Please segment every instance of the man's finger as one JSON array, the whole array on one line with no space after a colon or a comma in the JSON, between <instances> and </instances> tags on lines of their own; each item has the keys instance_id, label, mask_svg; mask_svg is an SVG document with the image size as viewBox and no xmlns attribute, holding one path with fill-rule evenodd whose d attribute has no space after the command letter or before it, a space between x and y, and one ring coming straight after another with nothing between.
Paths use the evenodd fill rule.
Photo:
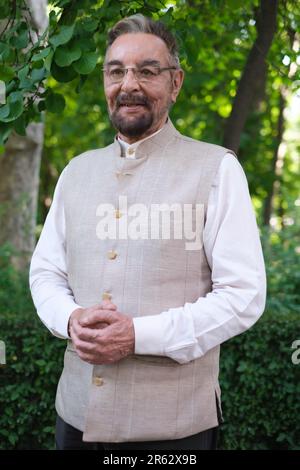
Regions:
<instances>
[{"instance_id":1,"label":"man's finger","mask_svg":"<svg viewBox=\"0 0 300 470\"><path fill-rule=\"evenodd\" d=\"M99 323L89 324L88 326L89 328L94 329L103 329L110 325L109 324L105 322L97 322Z\"/></svg>"},{"instance_id":2,"label":"man's finger","mask_svg":"<svg viewBox=\"0 0 300 470\"><path fill-rule=\"evenodd\" d=\"M111 300L106 299L104 300L103 300L101 304L101 308L107 310L117 310L117 306L110 301Z\"/></svg>"},{"instance_id":3,"label":"man's finger","mask_svg":"<svg viewBox=\"0 0 300 470\"><path fill-rule=\"evenodd\" d=\"M119 314L115 311L107 310L101 309L103 310L98 310L94 312L92 312L84 318L79 320L80 326L85 327L92 324L100 322L104 322L109 324L114 323L119 320Z\"/></svg>"},{"instance_id":4,"label":"man's finger","mask_svg":"<svg viewBox=\"0 0 300 470\"><path fill-rule=\"evenodd\" d=\"M87 328L83 328L79 322L78 320L74 319L74 321L72 324L72 330L75 337L77 339L81 341L93 342L97 335L97 330L95 329Z\"/></svg>"},{"instance_id":5,"label":"man's finger","mask_svg":"<svg viewBox=\"0 0 300 470\"><path fill-rule=\"evenodd\" d=\"M92 343L84 341L82 341L77 338L76 339L73 343L77 352L78 354L78 352L86 354L93 354L94 352L95 345Z\"/></svg>"}]
</instances>

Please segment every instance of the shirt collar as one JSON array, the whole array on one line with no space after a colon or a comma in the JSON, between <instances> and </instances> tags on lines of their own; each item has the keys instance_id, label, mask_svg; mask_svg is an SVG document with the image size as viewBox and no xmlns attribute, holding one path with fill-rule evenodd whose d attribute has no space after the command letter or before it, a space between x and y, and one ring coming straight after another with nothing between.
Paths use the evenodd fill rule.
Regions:
<instances>
[{"instance_id":1,"label":"shirt collar","mask_svg":"<svg viewBox=\"0 0 300 470\"><path fill-rule=\"evenodd\" d=\"M135 157L136 151L139 145L143 142L161 132L164 127L165 127L166 123L160 129L148 136L131 144L128 143L124 141L119 137L117 137L117 139L121 147L122 156L126 158L133 159L137 158Z\"/></svg>"}]
</instances>

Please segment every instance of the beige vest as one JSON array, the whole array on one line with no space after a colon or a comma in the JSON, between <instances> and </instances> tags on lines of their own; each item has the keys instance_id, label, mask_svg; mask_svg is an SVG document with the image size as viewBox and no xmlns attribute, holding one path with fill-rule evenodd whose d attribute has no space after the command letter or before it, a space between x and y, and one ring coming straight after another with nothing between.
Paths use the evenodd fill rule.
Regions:
<instances>
[{"instance_id":1,"label":"beige vest","mask_svg":"<svg viewBox=\"0 0 300 470\"><path fill-rule=\"evenodd\" d=\"M169 120L161 132L141 143L137 150L135 160L125 159L120 155L120 147L117 141L105 148L87 152L73 159L67 168L63 191L66 226L66 246L69 283L77 303L85 308L101 302L103 293L110 296L120 311L134 317L158 314L171 308L183 306L187 302L194 302L211 291L211 272L203 249L192 251L185 249L185 239L99 239L95 231L98 222L97 207L104 203L112 204L117 208L119 195L127 196L128 205L141 203L148 207L152 204L170 203L191 204L203 204L206 210L211 185L223 157L228 150L222 147L197 141L181 135ZM217 396L220 401L220 391L218 381L219 359L219 347L215 347L202 357L185 364L180 364L165 356L133 355L111 365L90 365L79 358L69 341L64 360L64 367L57 390L56 407L58 414L68 423L84 432L84 441L115 442L179 439L218 425ZM117 255L113 260L106 255L113 249Z\"/></svg>"}]
</instances>

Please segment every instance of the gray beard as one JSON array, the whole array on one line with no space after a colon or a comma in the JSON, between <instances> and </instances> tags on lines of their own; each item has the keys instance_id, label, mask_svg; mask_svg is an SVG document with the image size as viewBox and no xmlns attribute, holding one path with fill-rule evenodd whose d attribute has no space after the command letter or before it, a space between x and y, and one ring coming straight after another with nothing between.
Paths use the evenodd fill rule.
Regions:
<instances>
[{"instance_id":1,"label":"gray beard","mask_svg":"<svg viewBox=\"0 0 300 470\"><path fill-rule=\"evenodd\" d=\"M114 111L111 115L110 118L113 125L119 132L125 136L133 138L141 136L145 134L151 127L153 123L153 117L152 113L146 113L140 117L133 120L127 120L119 115L118 116L118 111Z\"/></svg>"}]
</instances>

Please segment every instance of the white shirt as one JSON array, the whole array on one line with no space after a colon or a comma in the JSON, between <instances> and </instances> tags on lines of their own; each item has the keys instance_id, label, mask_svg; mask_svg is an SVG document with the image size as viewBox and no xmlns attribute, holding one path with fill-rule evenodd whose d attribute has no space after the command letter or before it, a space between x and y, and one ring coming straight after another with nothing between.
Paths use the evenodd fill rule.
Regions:
<instances>
[{"instance_id":1,"label":"white shirt","mask_svg":"<svg viewBox=\"0 0 300 470\"><path fill-rule=\"evenodd\" d=\"M135 353L167 356L180 363L186 363L205 354L208 350L251 327L264 311L266 295L266 280L264 263L258 229L249 193L246 177L240 164L234 156L228 153L223 158L210 191L207 212L207 218L203 234L203 245L212 274L212 292L192 303L188 303L178 308L172 308L157 315L134 317L135 341ZM30 269L30 286L33 300L40 318L53 335L62 338L68 338L67 328L70 315L77 308L82 307L75 303L72 291L68 283L68 275L66 267L65 220L62 199L62 188L65 171L64 169L55 188L53 200L40 237L32 257ZM130 145L120 141L121 145L125 151L126 158L134 158L135 150L142 141Z\"/></svg>"}]
</instances>

